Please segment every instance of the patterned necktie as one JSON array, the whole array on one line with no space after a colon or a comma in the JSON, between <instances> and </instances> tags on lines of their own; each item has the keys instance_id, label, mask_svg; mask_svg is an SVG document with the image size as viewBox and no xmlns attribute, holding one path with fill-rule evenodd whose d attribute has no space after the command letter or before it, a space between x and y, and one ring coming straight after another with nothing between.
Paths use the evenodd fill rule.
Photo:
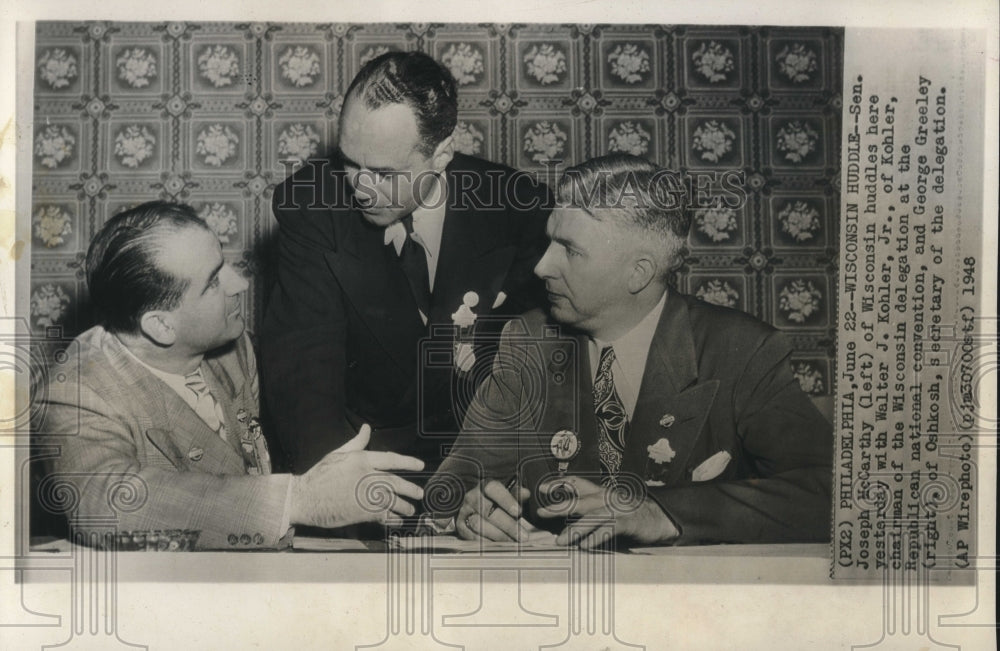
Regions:
<instances>
[{"instance_id":1,"label":"patterned necktie","mask_svg":"<svg viewBox=\"0 0 1000 651\"><path fill-rule=\"evenodd\" d=\"M424 315L429 315L431 294L426 254L423 247L413 238L413 218L411 214L401 220L407 235L400 252L399 259L418 307Z\"/></svg>"},{"instance_id":2,"label":"patterned necktie","mask_svg":"<svg viewBox=\"0 0 1000 651\"><path fill-rule=\"evenodd\" d=\"M602 350L598 369L595 379L593 389L595 413L599 429L599 452L602 469L602 484L613 487L617 481L617 476L621 466L628 426L628 421L625 408L616 390L611 367L616 359L613 347L609 346Z\"/></svg>"},{"instance_id":3,"label":"patterned necktie","mask_svg":"<svg viewBox=\"0 0 1000 651\"><path fill-rule=\"evenodd\" d=\"M196 400L194 411L204 422L224 440L227 440L227 434L224 422L224 414L220 404L215 399L208 387L199 368L194 372L185 376L185 386L194 393Z\"/></svg>"}]
</instances>

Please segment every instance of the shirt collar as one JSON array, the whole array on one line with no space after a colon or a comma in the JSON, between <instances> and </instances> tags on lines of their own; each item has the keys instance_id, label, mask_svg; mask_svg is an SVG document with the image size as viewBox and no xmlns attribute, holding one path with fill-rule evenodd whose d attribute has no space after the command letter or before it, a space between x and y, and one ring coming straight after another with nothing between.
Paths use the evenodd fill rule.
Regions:
<instances>
[{"instance_id":1,"label":"shirt collar","mask_svg":"<svg viewBox=\"0 0 1000 651\"><path fill-rule=\"evenodd\" d=\"M412 212L413 222L414 238L424 249L429 265L436 260L440 252L441 240L446 210L447 182L445 175L440 173L430 195ZM397 221L385 228L384 237L384 244L392 244L399 256L406 238L406 231L401 221Z\"/></svg>"},{"instance_id":2,"label":"shirt collar","mask_svg":"<svg viewBox=\"0 0 1000 651\"><path fill-rule=\"evenodd\" d=\"M641 383L649 350L668 296L665 290L659 301L641 321L629 331L614 341L603 341L592 338L598 357L605 347L612 346L618 363L626 375L626 380L637 389Z\"/></svg>"},{"instance_id":3,"label":"shirt collar","mask_svg":"<svg viewBox=\"0 0 1000 651\"><path fill-rule=\"evenodd\" d=\"M156 377L160 379L180 395L184 395L186 391L186 377L180 374L170 373L151 366L142 360L137 356L126 346L122 344L122 348L125 350L126 354ZM193 372L200 373L200 366Z\"/></svg>"}]
</instances>

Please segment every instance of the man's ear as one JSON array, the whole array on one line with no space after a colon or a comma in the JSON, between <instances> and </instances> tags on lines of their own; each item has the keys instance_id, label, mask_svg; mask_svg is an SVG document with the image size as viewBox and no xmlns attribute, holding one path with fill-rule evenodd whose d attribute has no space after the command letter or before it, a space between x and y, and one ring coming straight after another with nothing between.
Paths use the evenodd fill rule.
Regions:
<instances>
[{"instance_id":1,"label":"man's ear","mask_svg":"<svg viewBox=\"0 0 1000 651\"><path fill-rule=\"evenodd\" d=\"M658 270L656 262L651 256L646 255L642 255L634 260L628 282L628 289L630 293L637 294L647 287L657 276Z\"/></svg>"},{"instance_id":2,"label":"man's ear","mask_svg":"<svg viewBox=\"0 0 1000 651\"><path fill-rule=\"evenodd\" d=\"M444 139L436 146L431 158L431 165L434 170L438 172L442 172L452 160L454 155L454 132Z\"/></svg>"},{"instance_id":3,"label":"man's ear","mask_svg":"<svg viewBox=\"0 0 1000 651\"><path fill-rule=\"evenodd\" d=\"M140 320L140 328L142 333L157 344L163 346L170 346L176 341L176 334L169 313L159 310L155 310L143 314Z\"/></svg>"}]
</instances>

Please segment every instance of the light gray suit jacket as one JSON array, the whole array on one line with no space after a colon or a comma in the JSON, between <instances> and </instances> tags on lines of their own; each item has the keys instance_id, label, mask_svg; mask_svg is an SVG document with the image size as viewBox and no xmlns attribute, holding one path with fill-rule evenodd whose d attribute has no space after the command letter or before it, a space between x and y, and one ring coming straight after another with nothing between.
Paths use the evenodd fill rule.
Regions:
<instances>
[{"instance_id":1,"label":"light gray suit jacket","mask_svg":"<svg viewBox=\"0 0 1000 651\"><path fill-rule=\"evenodd\" d=\"M171 529L200 529L198 547L232 549L279 546L288 529L282 525L290 475L249 474L240 449L240 438L258 415L259 403L253 349L246 335L204 359L200 368L215 398L223 405L228 442L211 430L179 396L133 357L116 337L97 325L74 339L58 372L51 373L35 435L52 448L43 485L68 487L61 500L69 518L77 531L106 530L110 523L120 531Z\"/></svg>"}]
</instances>

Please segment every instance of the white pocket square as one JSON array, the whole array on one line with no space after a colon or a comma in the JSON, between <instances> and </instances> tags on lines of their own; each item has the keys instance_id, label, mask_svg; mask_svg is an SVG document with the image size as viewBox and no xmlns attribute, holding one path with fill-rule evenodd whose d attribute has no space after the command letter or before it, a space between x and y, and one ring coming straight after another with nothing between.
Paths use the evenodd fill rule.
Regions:
<instances>
[{"instance_id":1,"label":"white pocket square","mask_svg":"<svg viewBox=\"0 0 1000 651\"><path fill-rule=\"evenodd\" d=\"M724 471L731 459L731 455L726 451L720 451L703 462L692 471L692 481L708 481L717 477Z\"/></svg>"},{"instance_id":2,"label":"white pocket square","mask_svg":"<svg viewBox=\"0 0 1000 651\"><path fill-rule=\"evenodd\" d=\"M504 291L500 291L497 295L495 300L491 308L492 309L496 309L500 307L506 300L507 296Z\"/></svg>"}]
</instances>

